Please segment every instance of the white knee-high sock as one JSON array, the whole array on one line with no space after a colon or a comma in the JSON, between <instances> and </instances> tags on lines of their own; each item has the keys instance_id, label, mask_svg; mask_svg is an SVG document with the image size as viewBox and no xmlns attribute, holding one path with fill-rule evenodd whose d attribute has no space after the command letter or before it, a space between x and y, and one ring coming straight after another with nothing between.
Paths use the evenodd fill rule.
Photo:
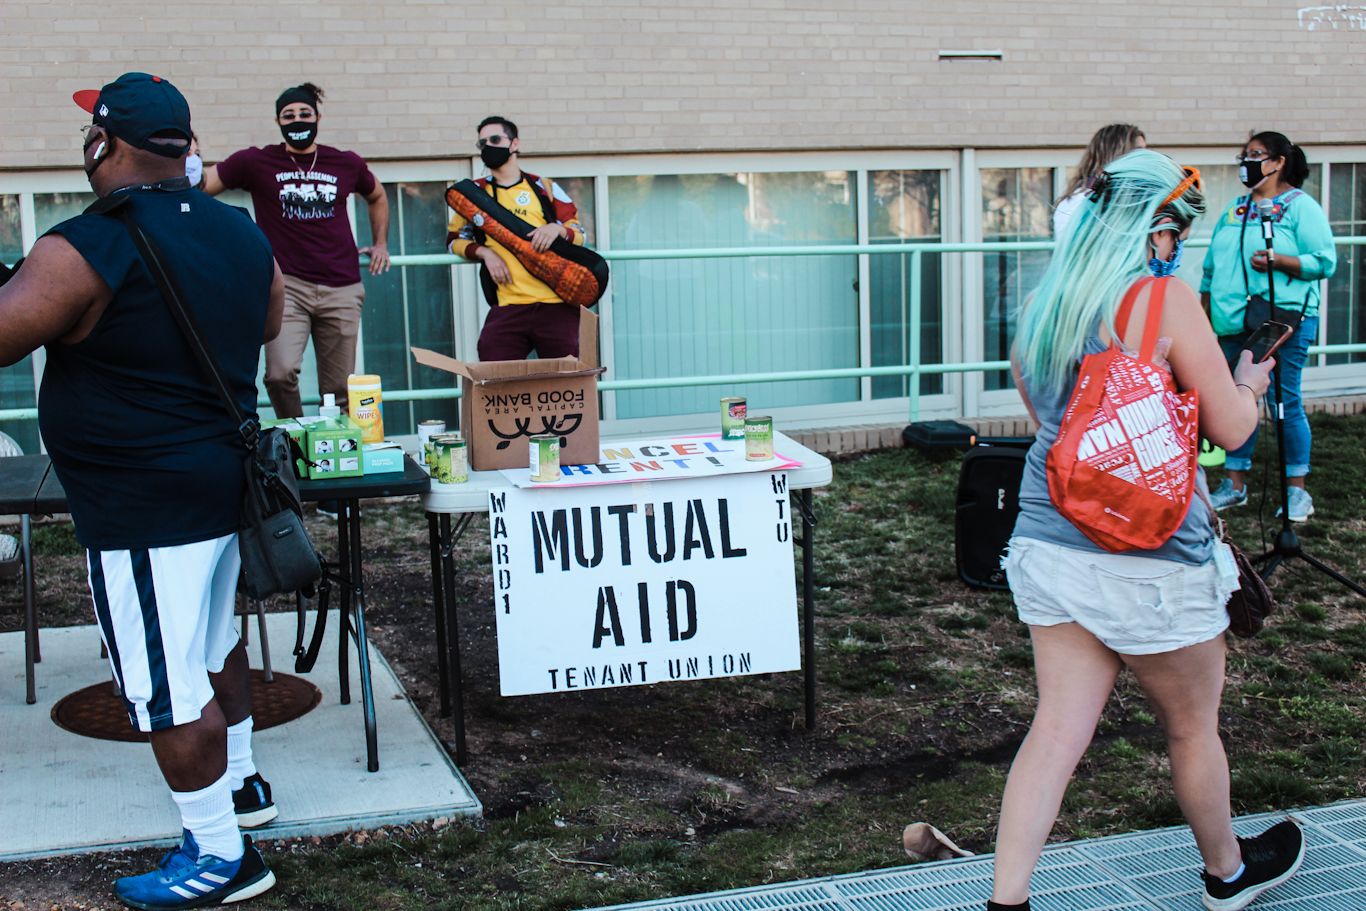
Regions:
<instances>
[{"instance_id":1,"label":"white knee-high sock","mask_svg":"<svg viewBox=\"0 0 1366 911\"><path fill-rule=\"evenodd\" d=\"M254 724L252 716L247 716L243 721L227 727L227 773L230 785L230 790L235 791L240 789L246 779L257 772L253 757L251 741Z\"/></svg>"},{"instance_id":2,"label":"white knee-high sock","mask_svg":"<svg viewBox=\"0 0 1366 911\"><path fill-rule=\"evenodd\" d=\"M244 851L242 839L237 823L227 773L207 788L190 792L171 792L180 810L183 827L191 833L199 847L201 855L212 855L228 861L240 860Z\"/></svg>"}]
</instances>

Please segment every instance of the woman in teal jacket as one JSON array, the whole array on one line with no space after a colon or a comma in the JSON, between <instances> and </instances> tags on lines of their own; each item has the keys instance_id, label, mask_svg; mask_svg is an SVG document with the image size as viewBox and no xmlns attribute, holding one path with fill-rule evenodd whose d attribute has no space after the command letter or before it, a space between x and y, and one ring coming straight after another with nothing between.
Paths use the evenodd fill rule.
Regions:
<instances>
[{"instance_id":1,"label":"woman in teal jacket","mask_svg":"<svg viewBox=\"0 0 1366 911\"><path fill-rule=\"evenodd\" d=\"M1218 218L1204 264L1201 294L1225 354L1234 363L1258 315L1247 316L1252 298L1269 299L1269 281L1274 279L1276 308L1302 317L1298 329L1276 355L1280 363L1284 400L1286 474L1290 485L1289 510L1292 521L1305 521L1313 512L1312 499L1304 487L1310 468L1311 433L1301 397L1301 382L1308 349L1317 338L1320 297L1319 283L1332 276L1338 263L1333 238L1325 213L1316 201L1300 189L1310 172L1303 151L1278 132L1262 132L1250 138L1239 157L1241 179L1251 192L1236 199ZM1256 439L1256 432L1246 443L1226 456L1227 477L1210 497L1220 510L1247 502L1246 480ZM1262 200L1271 200L1274 231L1274 263L1268 255L1257 206ZM1266 399L1274 408L1275 384Z\"/></svg>"}]
</instances>

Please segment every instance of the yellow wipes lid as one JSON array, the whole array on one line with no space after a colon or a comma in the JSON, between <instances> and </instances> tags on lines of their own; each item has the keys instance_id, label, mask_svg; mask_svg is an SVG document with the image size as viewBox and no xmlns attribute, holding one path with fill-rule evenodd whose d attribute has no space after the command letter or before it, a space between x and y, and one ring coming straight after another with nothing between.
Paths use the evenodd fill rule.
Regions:
<instances>
[{"instance_id":1,"label":"yellow wipes lid","mask_svg":"<svg viewBox=\"0 0 1366 911\"><path fill-rule=\"evenodd\" d=\"M353 374L348 376L348 386L379 386L381 383L381 376L369 374L363 375L359 375Z\"/></svg>"}]
</instances>

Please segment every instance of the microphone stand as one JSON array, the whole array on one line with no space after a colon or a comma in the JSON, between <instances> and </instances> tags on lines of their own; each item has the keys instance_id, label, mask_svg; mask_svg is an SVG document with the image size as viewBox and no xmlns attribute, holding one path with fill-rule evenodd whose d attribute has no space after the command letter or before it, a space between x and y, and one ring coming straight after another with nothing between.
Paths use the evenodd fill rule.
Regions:
<instances>
[{"instance_id":1,"label":"microphone stand","mask_svg":"<svg viewBox=\"0 0 1366 911\"><path fill-rule=\"evenodd\" d=\"M1251 560L1255 564L1261 564L1260 575L1267 581L1285 560L1299 559L1365 599L1366 589L1346 577L1302 549L1289 514L1289 487L1286 469L1283 386L1281 358L1277 358L1273 371L1275 390L1275 406L1271 411L1276 433L1278 474L1280 485L1281 527L1274 539L1271 549ZM1275 266L1273 229L1269 204L1266 210L1259 208L1267 250L1268 298L1272 319L1276 311L1274 275Z\"/></svg>"}]
</instances>

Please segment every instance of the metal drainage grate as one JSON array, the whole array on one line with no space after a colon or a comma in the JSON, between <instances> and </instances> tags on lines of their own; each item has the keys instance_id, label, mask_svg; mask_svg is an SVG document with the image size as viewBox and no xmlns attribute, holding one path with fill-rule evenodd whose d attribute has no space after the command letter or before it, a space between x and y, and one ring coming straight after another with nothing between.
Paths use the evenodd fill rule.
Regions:
<instances>
[{"instance_id":1,"label":"metal drainage grate","mask_svg":"<svg viewBox=\"0 0 1366 911\"><path fill-rule=\"evenodd\" d=\"M1052 846L1045 851L1034 877L1031 904L1039 911L1185 911L1199 907L1200 861L1189 829L1183 827ZM981 911L990 889L992 862L990 855L683 898L613 906L599 911ZM1305 829L1308 847L1302 869L1290 882L1258 900L1257 907L1269 911L1361 911L1366 908L1366 800L1292 813ZM1271 814L1237 819L1234 828L1241 835L1256 834L1283 816Z\"/></svg>"}]
</instances>

